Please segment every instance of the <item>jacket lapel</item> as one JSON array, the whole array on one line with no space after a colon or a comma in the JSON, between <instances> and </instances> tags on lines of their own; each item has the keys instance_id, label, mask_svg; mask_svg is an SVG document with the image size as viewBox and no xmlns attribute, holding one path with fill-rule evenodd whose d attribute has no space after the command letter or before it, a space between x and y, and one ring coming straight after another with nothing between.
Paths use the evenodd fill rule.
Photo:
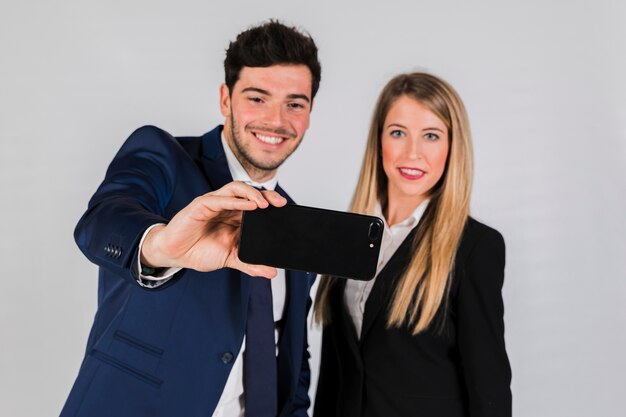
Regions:
<instances>
[{"instance_id":1,"label":"jacket lapel","mask_svg":"<svg viewBox=\"0 0 626 417\"><path fill-rule=\"evenodd\" d=\"M359 343L362 344L377 317L382 311L386 312L389 305L398 280L411 260L414 237L417 231L417 225L405 239L378 275L366 302L364 313L361 336Z\"/></svg>"},{"instance_id":2,"label":"jacket lapel","mask_svg":"<svg viewBox=\"0 0 626 417\"><path fill-rule=\"evenodd\" d=\"M223 125L218 125L217 127L202 136L202 164L205 175L210 185L212 190L216 190L233 181L232 175L229 171L225 153L222 144L221 137L221 133L223 129ZM289 204L296 204L289 195L277 184L275 191L287 199Z\"/></svg>"},{"instance_id":3,"label":"jacket lapel","mask_svg":"<svg viewBox=\"0 0 626 417\"><path fill-rule=\"evenodd\" d=\"M293 353L301 351L302 347L299 343L304 339L295 337L284 338L286 332L293 332L302 326L302 321L306 319L306 308L303 314L294 314L295 310L301 306L292 305L294 300L300 300L304 299L303 294L308 294L310 288L308 288L308 273L299 271L285 270L286 288L286 295L285 306L283 316L283 326L280 343L282 348L279 349L278 362L278 401L279 409L283 408L287 401L287 397L291 391L291 388L296 389L298 381L295 381L293 377L297 374L294 370L294 362ZM285 198L289 204L295 204L288 194L277 184L275 191ZM286 343L290 343L289 349L282 346Z\"/></svg>"},{"instance_id":4,"label":"jacket lapel","mask_svg":"<svg viewBox=\"0 0 626 417\"><path fill-rule=\"evenodd\" d=\"M290 386L298 383L293 378L293 366L294 358L290 355L301 350L302 337L283 337L287 331L293 332L302 328L302 323L305 318L304 314L289 314L302 306L291 305L292 300L303 300L303 294L308 294L308 278L307 273L295 271L286 271L286 294L283 331L279 342L281 346L279 358L278 377L279 408L285 404L288 395L291 391ZM222 126L221 125L202 136L202 167L206 178L212 190L216 190L233 181L232 176L229 170L221 139ZM235 270L231 270L232 278L240 277L242 316L246 319L249 291L249 279L247 275ZM276 191L287 199L288 203L295 204L288 194L277 184ZM290 347L283 347L286 343Z\"/></svg>"},{"instance_id":5,"label":"jacket lapel","mask_svg":"<svg viewBox=\"0 0 626 417\"><path fill-rule=\"evenodd\" d=\"M344 302L344 294L347 281L346 279L340 279L337 283L335 288L331 294L331 305L335 307L332 313L332 319L338 321L337 326L337 332L342 335L338 340L345 338L348 344L348 349L356 355L359 351L359 340L358 340L354 324Z\"/></svg>"},{"instance_id":6,"label":"jacket lapel","mask_svg":"<svg viewBox=\"0 0 626 417\"><path fill-rule=\"evenodd\" d=\"M221 140L222 125L218 125L216 128L205 134L202 138L202 164L204 172L212 190L216 190L228 183L233 181L231 173L230 173Z\"/></svg>"},{"instance_id":7,"label":"jacket lapel","mask_svg":"<svg viewBox=\"0 0 626 417\"><path fill-rule=\"evenodd\" d=\"M294 361L297 359L292 356L298 352L302 352L303 347L302 344L304 339L301 333L304 327L303 323L306 319L306 308L297 304L307 297L302 294L308 294L308 274L304 272L285 270L286 286L286 296L279 343L278 368L278 405L280 410L286 405L289 394L296 390L298 381L294 377L298 374ZM295 312L301 308L305 311L302 314Z\"/></svg>"},{"instance_id":8,"label":"jacket lapel","mask_svg":"<svg viewBox=\"0 0 626 417\"><path fill-rule=\"evenodd\" d=\"M233 181L232 176L229 170L227 161L221 141L221 133L223 129L223 125L218 125L217 127L202 136L202 154L201 161L204 174L209 184L211 192L216 190ZM240 302L241 308L241 314L244 319L244 325L247 317L247 311L249 295L249 276L232 268L230 272L233 280L239 278L240 288L240 300L232 300L235 302Z\"/></svg>"}]
</instances>

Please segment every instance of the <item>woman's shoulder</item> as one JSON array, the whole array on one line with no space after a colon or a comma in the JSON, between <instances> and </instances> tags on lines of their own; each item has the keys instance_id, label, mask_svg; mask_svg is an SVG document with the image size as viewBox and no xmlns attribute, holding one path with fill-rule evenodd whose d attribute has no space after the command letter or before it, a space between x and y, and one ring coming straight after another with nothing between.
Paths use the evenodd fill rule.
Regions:
<instances>
[{"instance_id":1,"label":"woman's shoulder","mask_svg":"<svg viewBox=\"0 0 626 417\"><path fill-rule=\"evenodd\" d=\"M502 234L494 228L486 224L479 221L473 217L469 216L467 221L465 231L464 229L464 234L470 234L480 236L485 236L495 238L502 238Z\"/></svg>"},{"instance_id":2,"label":"woman's shoulder","mask_svg":"<svg viewBox=\"0 0 626 417\"><path fill-rule=\"evenodd\" d=\"M481 222L470 216L467 222L464 230L459 248L460 256L466 255L476 248L476 246L500 247L504 248L504 239L501 233L496 229Z\"/></svg>"},{"instance_id":3,"label":"woman's shoulder","mask_svg":"<svg viewBox=\"0 0 626 417\"><path fill-rule=\"evenodd\" d=\"M474 289L479 288L483 291L487 290L500 291L502 286L505 261L505 246L502 234L495 229L471 217L467 221L457 253L455 261L455 276L452 294L457 297L461 287L468 285Z\"/></svg>"}]
</instances>

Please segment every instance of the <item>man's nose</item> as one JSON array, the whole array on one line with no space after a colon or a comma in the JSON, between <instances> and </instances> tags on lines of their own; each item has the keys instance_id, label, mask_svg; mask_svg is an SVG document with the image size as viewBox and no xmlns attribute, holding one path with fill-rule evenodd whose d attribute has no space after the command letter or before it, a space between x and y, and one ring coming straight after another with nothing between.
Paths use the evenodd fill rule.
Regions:
<instances>
[{"instance_id":1,"label":"man's nose","mask_svg":"<svg viewBox=\"0 0 626 417\"><path fill-rule=\"evenodd\" d=\"M265 122L270 126L276 128L283 126L284 120L283 107L277 104L275 105L271 105L267 110L265 116Z\"/></svg>"}]
</instances>

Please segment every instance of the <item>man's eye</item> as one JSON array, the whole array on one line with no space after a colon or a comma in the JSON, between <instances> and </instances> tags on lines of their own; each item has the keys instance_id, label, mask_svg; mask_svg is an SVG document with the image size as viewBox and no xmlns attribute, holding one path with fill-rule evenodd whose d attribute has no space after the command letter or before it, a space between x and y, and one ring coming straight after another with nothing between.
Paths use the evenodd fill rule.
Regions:
<instances>
[{"instance_id":1,"label":"man's eye","mask_svg":"<svg viewBox=\"0 0 626 417\"><path fill-rule=\"evenodd\" d=\"M263 100L259 97L250 97L248 100L255 103L261 103Z\"/></svg>"},{"instance_id":2,"label":"man's eye","mask_svg":"<svg viewBox=\"0 0 626 417\"><path fill-rule=\"evenodd\" d=\"M437 134L431 133L426 133L424 137L429 140L434 140L432 141L439 139L439 136Z\"/></svg>"},{"instance_id":3,"label":"man's eye","mask_svg":"<svg viewBox=\"0 0 626 417\"><path fill-rule=\"evenodd\" d=\"M293 109L303 109L304 107L305 106L300 103L289 103L288 106L289 107Z\"/></svg>"}]
</instances>

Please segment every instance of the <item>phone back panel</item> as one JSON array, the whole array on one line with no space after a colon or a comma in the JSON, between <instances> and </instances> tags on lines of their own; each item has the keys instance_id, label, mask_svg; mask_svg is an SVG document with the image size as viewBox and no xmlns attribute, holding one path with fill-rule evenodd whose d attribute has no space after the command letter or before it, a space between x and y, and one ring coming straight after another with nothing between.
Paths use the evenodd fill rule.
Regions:
<instances>
[{"instance_id":1,"label":"phone back panel","mask_svg":"<svg viewBox=\"0 0 626 417\"><path fill-rule=\"evenodd\" d=\"M383 222L377 217L295 205L287 205L280 208L272 207L244 212L239 245L239 258L246 263L267 265L279 268L311 272L361 280L370 280L375 276L383 229Z\"/></svg>"}]
</instances>

